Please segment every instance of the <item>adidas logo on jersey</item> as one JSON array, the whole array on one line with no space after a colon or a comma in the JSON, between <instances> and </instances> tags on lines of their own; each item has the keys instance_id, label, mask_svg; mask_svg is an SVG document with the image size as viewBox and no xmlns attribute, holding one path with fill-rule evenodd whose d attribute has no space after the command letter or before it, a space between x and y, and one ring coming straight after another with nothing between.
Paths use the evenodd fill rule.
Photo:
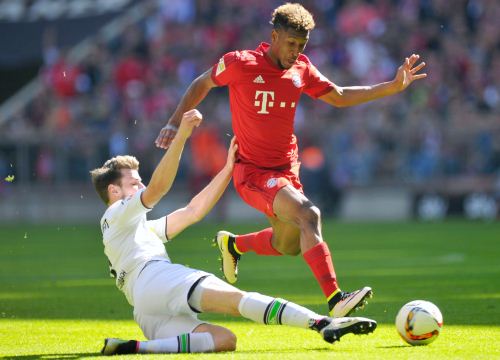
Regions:
<instances>
[{"instance_id":1,"label":"adidas logo on jersey","mask_svg":"<svg viewBox=\"0 0 500 360\"><path fill-rule=\"evenodd\" d=\"M261 75L258 75L253 81L253 83L264 84L265 82Z\"/></svg>"}]
</instances>

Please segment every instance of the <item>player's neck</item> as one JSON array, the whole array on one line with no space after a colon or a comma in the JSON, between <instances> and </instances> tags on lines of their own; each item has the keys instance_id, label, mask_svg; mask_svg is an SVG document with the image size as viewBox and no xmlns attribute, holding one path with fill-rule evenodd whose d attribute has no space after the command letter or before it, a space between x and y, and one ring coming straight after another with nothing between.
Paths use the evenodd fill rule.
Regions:
<instances>
[{"instance_id":1,"label":"player's neck","mask_svg":"<svg viewBox=\"0 0 500 360\"><path fill-rule=\"evenodd\" d=\"M109 207L113 205L115 203L120 200L123 200L123 198L113 197L114 198L110 198L109 203L108 201L107 207Z\"/></svg>"},{"instance_id":2,"label":"player's neck","mask_svg":"<svg viewBox=\"0 0 500 360\"><path fill-rule=\"evenodd\" d=\"M271 45L265 52L265 54L274 65L281 70L285 70L281 65L279 61L277 56L274 55L271 49Z\"/></svg>"}]
</instances>

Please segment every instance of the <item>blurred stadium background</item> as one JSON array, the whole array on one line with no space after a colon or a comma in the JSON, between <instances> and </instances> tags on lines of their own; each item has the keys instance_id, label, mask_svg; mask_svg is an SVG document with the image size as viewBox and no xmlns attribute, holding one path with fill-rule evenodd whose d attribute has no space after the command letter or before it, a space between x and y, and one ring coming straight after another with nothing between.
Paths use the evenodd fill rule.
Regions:
<instances>
[{"instance_id":1,"label":"blurred stadium background","mask_svg":"<svg viewBox=\"0 0 500 360\"><path fill-rule=\"evenodd\" d=\"M229 50L254 48L262 41L269 41L271 28L267 24L272 10L282 1L256 0L0 0L0 222L96 222L104 208L94 194L87 172L111 156L124 153L136 155L141 162L143 179L148 179L162 152L152 143L191 81ZM296 129L301 150L302 178L307 195L319 205L324 215L344 219L369 219L402 220L414 218L439 219L451 216L497 220L500 196L500 2L496 0L337 0L300 1L314 14L317 24L305 52L325 75L340 85L366 85L391 79L403 58L416 51L427 64L428 78L413 85L403 94L349 109L335 109L304 96L297 110ZM182 163L172 194L156 211L161 212L177 206L202 187L223 163L231 132L227 89L214 89L200 107L206 121L193 136ZM220 220L250 219L261 216L244 204L231 189L211 217Z\"/></svg>"}]
</instances>

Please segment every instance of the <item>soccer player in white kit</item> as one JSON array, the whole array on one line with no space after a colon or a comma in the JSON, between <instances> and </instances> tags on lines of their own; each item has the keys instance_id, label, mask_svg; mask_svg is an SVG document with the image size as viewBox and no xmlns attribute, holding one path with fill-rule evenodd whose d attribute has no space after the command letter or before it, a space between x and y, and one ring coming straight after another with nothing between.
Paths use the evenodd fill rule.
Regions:
<instances>
[{"instance_id":1,"label":"soccer player in white kit","mask_svg":"<svg viewBox=\"0 0 500 360\"><path fill-rule=\"evenodd\" d=\"M294 303L253 292L242 291L208 273L171 262L164 245L188 226L202 219L212 208L223 193L231 178L237 147L235 139L231 141L226 164L205 188L190 201L188 205L156 220L147 220L146 215L170 189L176 175L183 148L194 127L199 126L203 116L195 108L184 114L178 132L169 148L157 166L147 187L143 183L138 172L139 164L136 158L128 155L115 157L105 162L103 166L91 171L92 180L98 194L108 207L101 220L105 253L109 260L111 273L116 279L116 284L134 308L134 318L149 341L124 340L113 338L106 339L101 352L105 355L136 353L166 353L232 351L236 350L236 337L229 329L198 320L197 313L208 312L242 316L256 322L270 325L279 324L315 330L328 342L333 343L346 334L369 334L376 328L376 322L366 318L356 317L330 318L316 313Z\"/></svg>"}]
</instances>

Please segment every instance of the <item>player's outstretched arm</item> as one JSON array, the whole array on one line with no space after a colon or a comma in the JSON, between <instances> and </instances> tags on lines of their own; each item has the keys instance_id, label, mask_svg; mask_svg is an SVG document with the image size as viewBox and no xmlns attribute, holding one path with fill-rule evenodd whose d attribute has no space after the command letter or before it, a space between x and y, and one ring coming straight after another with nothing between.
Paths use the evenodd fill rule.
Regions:
<instances>
[{"instance_id":1,"label":"player's outstretched arm","mask_svg":"<svg viewBox=\"0 0 500 360\"><path fill-rule=\"evenodd\" d=\"M235 137L232 138L228 152L226 164L222 169L201 192L196 195L189 203L186 207L176 210L167 216L167 238L171 239L189 226L203 219L218 201L224 192L231 178L238 146Z\"/></svg>"},{"instance_id":2,"label":"player's outstretched arm","mask_svg":"<svg viewBox=\"0 0 500 360\"><path fill-rule=\"evenodd\" d=\"M398 69L395 78L391 81L369 86L358 86L342 87L336 86L328 93L319 98L331 105L338 107L344 107L356 105L398 93L407 88L413 81L425 78L428 74L419 72L425 65L425 61L415 65L421 56L414 54L407 58Z\"/></svg>"},{"instance_id":3,"label":"player's outstretched arm","mask_svg":"<svg viewBox=\"0 0 500 360\"><path fill-rule=\"evenodd\" d=\"M176 176L181 155L186 141L189 137L195 127L199 126L202 120L202 115L198 110L194 109L187 112L182 116L182 120L178 131L169 148L154 171L151 180L141 196L142 201L145 206L151 208L169 191Z\"/></svg>"},{"instance_id":4,"label":"player's outstretched arm","mask_svg":"<svg viewBox=\"0 0 500 360\"><path fill-rule=\"evenodd\" d=\"M175 136L184 113L195 108L206 96L212 87L216 86L211 77L211 68L193 81L188 88L182 98L174 113L170 118L166 125L161 129L159 134L155 141L155 146L162 148L167 149L170 145Z\"/></svg>"}]
</instances>

